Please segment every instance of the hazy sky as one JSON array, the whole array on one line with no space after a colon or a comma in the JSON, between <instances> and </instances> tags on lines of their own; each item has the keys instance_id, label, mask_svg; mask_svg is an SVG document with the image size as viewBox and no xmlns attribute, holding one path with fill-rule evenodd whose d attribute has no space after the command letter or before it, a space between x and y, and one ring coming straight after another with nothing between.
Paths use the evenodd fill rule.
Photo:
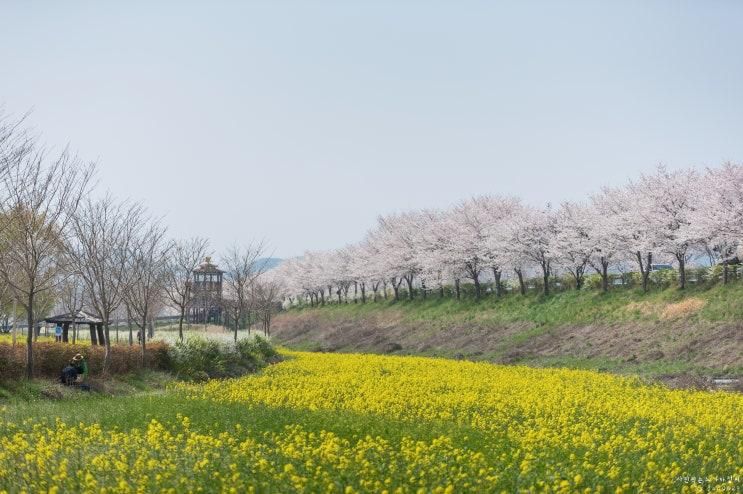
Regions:
<instances>
[{"instance_id":1,"label":"hazy sky","mask_svg":"<svg viewBox=\"0 0 743 494\"><path fill-rule=\"evenodd\" d=\"M0 2L0 104L15 115L33 109L30 121L51 145L71 144L85 158L98 160L100 185L120 196L143 200L155 213L164 215L174 237L207 236L216 250L255 238L266 237L279 257L298 255L304 250L336 247L361 238L380 213L412 208L445 206L476 193L516 194L533 204L580 198L604 184L621 182L662 162L671 167L704 166L743 160L743 2L677 2L441 2L424 1L312 2L30 2Z\"/></svg>"}]
</instances>

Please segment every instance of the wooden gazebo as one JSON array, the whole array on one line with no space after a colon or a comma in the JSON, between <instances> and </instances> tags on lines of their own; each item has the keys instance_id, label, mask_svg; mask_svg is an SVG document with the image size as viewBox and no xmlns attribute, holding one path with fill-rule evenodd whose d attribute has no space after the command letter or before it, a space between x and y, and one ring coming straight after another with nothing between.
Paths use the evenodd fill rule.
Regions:
<instances>
[{"instance_id":1,"label":"wooden gazebo","mask_svg":"<svg viewBox=\"0 0 743 494\"><path fill-rule=\"evenodd\" d=\"M99 344L104 346L105 340L102 320L81 310L74 313L70 313L52 316L44 320L48 323L58 324L62 326L62 342L69 342L69 329L71 324L76 324L78 325L85 324L89 325L91 345Z\"/></svg>"}]
</instances>

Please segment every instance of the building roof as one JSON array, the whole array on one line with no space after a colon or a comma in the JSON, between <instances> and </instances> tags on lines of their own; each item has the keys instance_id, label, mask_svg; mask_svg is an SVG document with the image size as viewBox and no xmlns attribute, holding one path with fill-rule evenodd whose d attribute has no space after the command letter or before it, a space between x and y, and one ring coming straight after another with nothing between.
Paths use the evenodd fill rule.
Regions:
<instances>
[{"instance_id":1,"label":"building roof","mask_svg":"<svg viewBox=\"0 0 743 494\"><path fill-rule=\"evenodd\" d=\"M52 323L66 323L89 324L98 324L103 323L101 319L91 315L81 310L74 313L69 313L57 315L44 319L45 322Z\"/></svg>"},{"instance_id":2,"label":"building roof","mask_svg":"<svg viewBox=\"0 0 743 494\"><path fill-rule=\"evenodd\" d=\"M224 273L224 271L220 270L217 265L211 262L211 257L206 257L204 261L193 271L196 273Z\"/></svg>"}]
</instances>

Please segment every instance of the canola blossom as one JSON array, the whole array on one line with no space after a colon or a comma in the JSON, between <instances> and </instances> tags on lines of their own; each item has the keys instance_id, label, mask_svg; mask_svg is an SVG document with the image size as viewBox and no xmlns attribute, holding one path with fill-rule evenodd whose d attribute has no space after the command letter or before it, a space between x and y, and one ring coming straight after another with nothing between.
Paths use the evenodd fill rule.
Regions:
<instances>
[{"instance_id":1,"label":"canola blossom","mask_svg":"<svg viewBox=\"0 0 743 494\"><path fill-rule=\"evenodd\" d=\"M32 418L15 423L0 421L0 492L343 492L439 492L737 492L743 489L743 396L734 393L678 391L643 384L638 380L585 371L537 369L412 357L286 352L287 360L251 377L178 385L168 392L188 403L207 403L211 408L237 406L247 414L267 409L278 418L289 412L305 419L275 430L262 430L236 417L220 425L222 430L198 428L178 410L133 429ZM338 424L326 420L320 428L314 416L337 418ZM373 435L364 431L372 419L377 426ZM434 432L421 438L421 428Z\"/></svg>"}]
</instances>

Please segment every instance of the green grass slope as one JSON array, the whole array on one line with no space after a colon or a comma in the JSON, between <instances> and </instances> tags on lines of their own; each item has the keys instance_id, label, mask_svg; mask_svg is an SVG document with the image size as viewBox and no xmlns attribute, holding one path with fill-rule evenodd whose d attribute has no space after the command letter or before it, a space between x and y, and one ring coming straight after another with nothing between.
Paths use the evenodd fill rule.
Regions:
<instances>
[{"instance_id":1,"label":"green grass slope","mask_svg":"<svg viewBox=\"0 0 743 494\"><path fill-rule=\"evenodd\" d=\"M637 289L614 289L605 294L598 290L566 291L546 296L533 293L524 296L509 294L499 299L490 295L481 300L442 298L430 294L427 299L325 305L320 308L294 308L276 318L274 336L280 342L294 348L330 351L364 351L430 355L542 366L564 366L668 378L685 377L741 376L743 370L743 283L732 283L728 285L693 286L683 291L673 288L651 290L647 294ZM698 380L690 385L705 385Z\"/></svg>"}]
</instances>

